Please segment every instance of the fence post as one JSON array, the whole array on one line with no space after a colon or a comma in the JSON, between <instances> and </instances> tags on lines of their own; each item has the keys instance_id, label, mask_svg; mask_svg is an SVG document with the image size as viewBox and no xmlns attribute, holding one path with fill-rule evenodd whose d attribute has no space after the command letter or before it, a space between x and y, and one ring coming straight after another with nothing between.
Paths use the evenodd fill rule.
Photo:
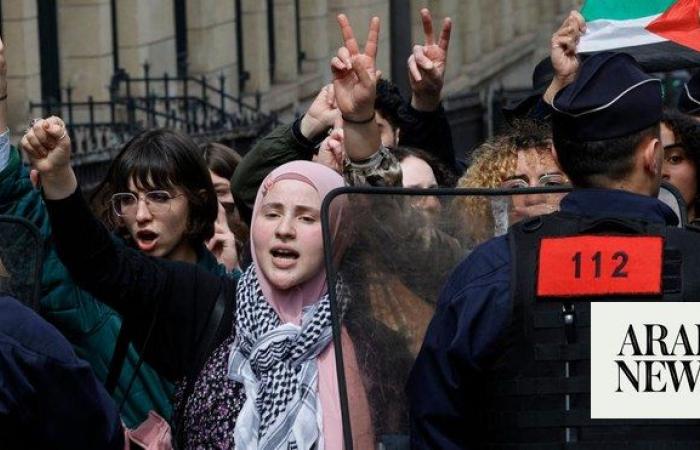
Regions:
<instances>
[{"instance_id":1,"label":"fence post","mask_svg":"<svg viewBox=\"0 0 700 450\"><path fill-rule=\"evenodd\" d=\"M225 82L226 78L222 71L219 77L220 90L219 95L220 93L220 122L223 126L225 118L225 107L226 103L225 94Z\"/></svg>"},{"instance_id":2,"label":"fence post","mask_svg":"<svg viewBox=\"0 0 700 450\"><path fill-rule=\"evenodd\" d=\"M201 101L202 109L202 120L203 128L205 129L207 128L208 114L208 109L209 105L207 97L207 80L205 75L201 75L201 91L202 97Z\"/></svg>"},{"instance_id":3,"label":"fence post","mask_svg":"<svg viewBox=\"0 0 700 450\"><path fill-rule=\"evenodd\" d=\"M125 74L126 90L126 95L127 99L130 99L131 97L131 78L129 74L127 73Z\"/></svg>"},{"instance_id":4,"label":"fence post","mask_svg":"<svg viewBox=\"0 0 700 450\"><path fill-rule=\"evenodd\" d=\"M73 121L74 123L73 114L73 108L72 95L73 87L69 84L66 88L67 105L68 111L68 124L69 122L68 128L72 135Z\"/></svg>"},{"instance_id":5,"label":"fence post","mask_svg":"<svg viewBox=\"0 0 700 450\"><path fill-rule=\"evenodd\" d=\"M113 84L111 84L110 86L109 109L110 107L110 120L111 124L115 124L116 118L116 114L115 110L116 106L116 100L117 96L116 91L117 87Z\"/></svg>"},{"instance_id":6,"label":"fence post","mask_svg":"<svg viewBox=\"0 0 700 450\"><path fill-rule=\"evenodd\" d=\"M128 120L127 118L129 132L131 133L135 132L136 128L136 123L135 110L134 99L131 97L127 97L127 112Z\"/></svg>"},{"instance_id":7,"label":"fence post","mask_svg":"<svg viewBox=\"0 0 700 450\"><path fill-rule=\"evenodd\" d=\"M166 121L166 127L170 126L170 104L169 81L169 76L167 72L164 72L163 78L164 80L165 101Z\"/></svg>"},{"instance_id":8,"label":"fence post","mask_svg":"<svg viewBox=\"0 0 700 450\"><path fill-rule=\"evenodd\" d=\"M96 146L97 140L95 130L94 102L93 96L89 96L88 99L89 113L89 117L90 139L92 144Z\"/></svg>"},{"instance_id":9,"label":"fence post","mask_svg":"<svg viewBox=\"0 0 700 450\"><path fill-rule=\"evenodd\" d=\"M145 93L146 97L149 95L150 91L150 80L149 76L150 68L150 64L146 60L143 65L143 69L145 84Z\"/></svg>"}]
</instances>

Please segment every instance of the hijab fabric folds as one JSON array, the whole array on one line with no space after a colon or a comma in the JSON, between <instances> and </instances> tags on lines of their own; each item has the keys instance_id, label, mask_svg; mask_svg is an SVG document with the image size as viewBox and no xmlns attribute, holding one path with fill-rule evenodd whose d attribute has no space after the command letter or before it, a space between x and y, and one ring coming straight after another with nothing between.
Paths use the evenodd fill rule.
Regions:
<instances>
[{"instance_id":1,"label":"hijab fabric folds","mask_svg":"<svg viewBox=\"0 0 700 450\"><path fill-rule=\"evenodd\" d=\"M253 343L252 362L260 374L260 361L267 361L267 356L260 357L259 347L263 346L268 354L278 353L284 336L290 336L294 340L292 351L284 350L285 355L299 354L299 348L312 349L305 352L305 360L296 361L291 355L289 362L298 369L296 382L298 388L293 400L281 407L285 410L276 423L278 429L267 428L276 432L287 427L303 449L315 442L308 442L309 436L318 440L316 448L343 449L342 421L334 351L330 330L328 289L325 269L321 269L306 282L287 290L281 290L274 287L259 267L254 241L250 241L254 264L242 279L238 287L239 299L248 298L246 312L249 330L251 317L260 317L261 324L266 330L258 343ZM342 177L325 166L307 161L295 161L279 167L269 174L258 191L253 211L251 231L255 229L257 216L265 196L275 183L284 180L295 180L308 184L317 191L322 201L331 190L344 186ZM373 437L366 394L361 381L353 344L343 328L343 351L349 398L352 404L353 439L356 445L372 445ZM239 419L240 427L263 425L257 413L256 420L250 420L251 408L261 409L260 399L256 398L260 379L251 384L252 371L250 363L242 365L240 347L234 344L229 363L229 377L245 382L248 399ZM329 213L335 260L339 260L345 247L340 230L343 219L344 201L332 201ZM253 442L264 444L256 439L250 440L259 430L240 430L237 437L246 436L238 445ZM257 311L250 311L250 297L263 297L267 304L258 301ZM278 368L273 375L278 378L280 369L288 377L293 376L288 368ZM295 414L299 419L290 421L284 414ZM266 385L279 387L279 382L271 383L268 378ZM280 441L264 439L268 444ZM264 409L271 408L269 400ZM316 417L311 417L315 409Z\"/></svg>"}]
</instances>

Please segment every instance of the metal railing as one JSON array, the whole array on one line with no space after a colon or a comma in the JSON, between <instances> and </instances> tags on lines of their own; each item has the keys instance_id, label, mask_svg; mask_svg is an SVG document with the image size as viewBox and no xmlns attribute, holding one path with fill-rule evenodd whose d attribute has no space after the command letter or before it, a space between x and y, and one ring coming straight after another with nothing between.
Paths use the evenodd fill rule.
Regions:
<instances>
[{"instance_id":1,"label":"metal railing","mask_svg":"<svg viewBox=\"0 0 700 450\"><path fill-rule=\"evenodd\" d=\"M150 65L145 63L142 76L134 78L122 70L113 75L109 84L109 100L96 100L90 95L86 101L76 101L73 97L74 88L70 85L64 89L65 98L61 101L33 102L29 104L33 115L60 115L65 121L75 144L76 162L80 163L80 155L104 155L104 150L119 145L141 130L156 127L169 127L178 129L193 135L226 135L233 141L238 135L247 138L260 134L277 123L276 115L261 112L261 97L259 92L244 98L227 91L227 80L224 73L217 77L214 84L205 76L173 77L166 73L156 78L150 74Z\"/></svg>"}]
</instances>

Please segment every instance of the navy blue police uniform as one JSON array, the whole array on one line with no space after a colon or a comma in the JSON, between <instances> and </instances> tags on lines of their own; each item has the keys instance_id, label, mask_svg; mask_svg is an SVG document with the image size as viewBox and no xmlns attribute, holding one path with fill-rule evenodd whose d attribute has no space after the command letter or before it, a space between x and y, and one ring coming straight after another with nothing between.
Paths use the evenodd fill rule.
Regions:
<instances>
[{"instance_id":1,"label":"navy blue police uniform","mask_svg":"<svg viewBox=\"0 0 700 450\"><path fill-rule=\"evenodd\" d=\"M95 376L89 364L76 356L70 344L55 328L17 300L0 294L0 448L5 450L22 449L109 449L120 450L124 448L124 433L116 405Z\"/></svg>"},{"instance_id":2,"label":"navy blue police uniform","mask_svg":"<svg viewBox=\"0 0 700 450\"><path fill-rule=\"evenodd\" d=\"M561 200L560 212L522 222L510 228L508 235L492 239L474 250L452 273L441 293L437 307L407 385L410 404L412 448L429 449L623 449L700 448L700 421L591 421L590 416L590 303L574 296L536 303L541 287L537 272L544 240L560 237L594 236L604 240L610 235L634 238L647 236L663 238L663 279L658 291L636 296L643 300L665 300L684 301L700 297L700 277L691 275L700 258L700 235L676 227L679 221L671 209L654 197L613 189L577 189ZM660 83L648 77L629 55L605 53L591 57L583 63L576 81L554 97L553 129L574 139L597 140L630 135L659 123L662 109Z\"/></svg>"}]
</instances>

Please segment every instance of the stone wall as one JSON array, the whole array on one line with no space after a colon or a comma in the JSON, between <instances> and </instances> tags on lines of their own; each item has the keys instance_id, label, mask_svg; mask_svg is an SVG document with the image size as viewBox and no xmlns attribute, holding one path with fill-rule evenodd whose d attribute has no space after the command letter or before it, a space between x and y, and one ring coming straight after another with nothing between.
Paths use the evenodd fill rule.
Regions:
<instances>
[{"instance_id":1,"label":"stone wall","mask_svg":"<svg viewBox=\"0 0 700 450\"><path fill-rule=\"evenodd\" d=\"M414 43L423 43L423 34L418 10L426 5L434 12L436 36L443 16L452 16L454 23L448 70L446 94L495 86L528 86L531 67L547 53L549 38L564 14L580 0L405 0L406 7L410 8L412 42L397 43L401 48L392 49L390 39L390 0L240 0L240 18L234 0L186 0L188 72L196 76L204 75L218 86L218 76L225 74L227 91L238 94L239 85L243 84L243 95L262 94L263 108L290 113L299 109L330 79L329 61L342 41L335 17L340 11L348 15L360 42L364 43L370 18L377 14L382 20L377 64L386 77L391 77L391 50L408 52ZM57 0L57 13L61 86L74 86L73 98L83 100L90 94L99 100L109 97L107 88L113 71L111 0ZM133 76L141 76L143 62L149 62L152 75L176 74L176 37L173 0L117 0L118 64ZM4 37L8 45L10 125L17 128L29 118L28 102L41 100L38 30L36 0L1 0ZM271 15L273 19L274 70L270 69L270 34L267 20ZM249 78L240 84L238 76L243 69ZM237 42L237 27L241 27L242 43ZM241 62L238 55L238 44L243 45Z\"/></svg>"}]
</instances>

